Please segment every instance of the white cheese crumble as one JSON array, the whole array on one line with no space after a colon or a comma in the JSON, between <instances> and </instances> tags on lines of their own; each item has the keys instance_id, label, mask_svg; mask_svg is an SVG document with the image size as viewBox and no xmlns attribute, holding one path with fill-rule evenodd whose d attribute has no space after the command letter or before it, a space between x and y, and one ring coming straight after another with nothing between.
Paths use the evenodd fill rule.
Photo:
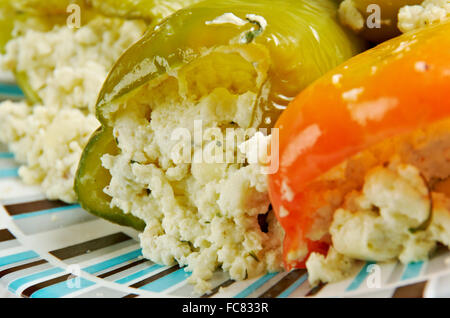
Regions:
<instances>
[{"instance_id":1,"label":"white cheese crumble","mask_svg":"<svg viewBox=\"0 0 450 318\"><path fill-rule=\"evenodd\" d=\"M8 70L26 74L30 87L41 100L37 105L31 106L23 102L15 103L8 101L0 104L0 121L2 128L0 132L0 141L7 144L18 160L23 164L18 173L27 184L41 184L49 199L60 199L67 202L74 202L76 198L73 188L74 177L82 151L92 133L100 125L94 115L96 98L109 69L124 50L141 36L145 30L145 24L138 21L129 21L98 17L78 29L70 29L64 26L56 26L51 30L46 32L25 28L20 24L15 28L19 36L7 43L5 55L1 57L1 63Z\"/></svg>"},{"instance_id":2,"label":"white cheese crumble","mask_svg":"<svg viewBox=\"0 0 450 318\"><path fill-rule=\"evenodd\" d=\"M450 0L424 0L420 5L416 5L406 6L400 9L398 16L398 27L403 33L414 30L433 24L445 21L450 17Z\"/></svg>"},{"instance_id":3,"label":"white cheese crumble","mask_svg":"<svg viewBox=\"0 0 450 318\"><path fill-rule=\"evenodd\" d=\"M306 265L308 272L308 280L311 286L315 286L322 282L336 282L344 279L353 274L358 267L358 261L339 253L331 246L326 256L318 253L312 253L307 260Z\"/></svg>"},{"instance_id":4,"label":"white cheese crumble","mask_svg":"<svg viewBox=\"0 0 450 318\"><path fill-rule=\"evenodd\" d=\"M257 164L264 165L268 163L270 158L270 153L269 155L268 149L270 149L271 139L270 135L266 136L261 132L258 131L248 140L242 143L238 146L239 150L247 157L249 163L253 164Z\"/></svg>"},{"instance_id":5,"label":"white cheese crumble","mask_svg":"<svg viewBox=\"0 0 450 318\"><path fill-rule=\"evenodd\" d=\"M83 149L93 131L99 126L98 122L94 115L86 114L75 108L68 108L60 109L39 105L32 107L23 102L15 102L5 101L0 106L0 124L2 128L0 139L8 144L10 149L15 155L16 160L23 164L19 170L19 175L26 184L41 184L48 198L53 199L58 199L68 202L74 202L76 198L73 189L74 178L80 157Z\"/></svg>"},{"instance_id":6,"label":"white cheese crumble","mask_svg":"<svg viewBox=\"0 0 450 318\"><path fill-rule=\"evenodd\" d=\"M335 282L347 277L358 260L376 261L380 262L398 260L405 263L427 259L436 246L437 242L450 246L450 199L441 193L431 193L419 171L416 167L405 164L396 164L388 167L377 166L367 173L362 191L353 191L346 196L346 202L343 207L336 210L330 229L332 240L332 247L326 257L316 253L312 253L306 264L310 275L309 280L314 286L320 282Z\"/></svg>"},{"instance_id":7,"label":"white cheese crumble","mask_svg":"<svg viewBox=\"0 0 450 318\"><path fill-rule=\"evenodd\" d=\"M269 205L267 176L261 173L261 165L257 157L238 163L239 143L234 144L224 140L195 139L199 123L204 134L212 129L225 134L230 127L249 128L254 114L259 112L256 93L265 81L269 64L269 57L264 48L255 43L244 47L217 48L171 73L176 75L145 85L138 92L118 106L113 118L114 135L122 152L116 156L106 155L102 157L102 165L110 171L112 178L110 184L103 190L112 197L111 204L144 220L146 227L140 238L144 256L157 263L170 265L177 263L193 273L188 280L194 284L197 293L208 292L212 286L210 280L217 267L229 273L231 279L240 280L282 269L282 230L273 212L268 213ZM180 142L171 138L172 134L181 128L192 136L187 145L192 146L185 161L174 161L173 148ZM249 156L258 157L259 149L267 148L271 137L253 133L252 138L239 148ZM232 162L205 162L201 160L204 149L214 149L219 154L232 154ZM262 230L258 218L266 214L268 226L267 233ZM231 76L237 72L246 76ZM204 77L198 72L205 72L208 76Z\"/></svg>"},{"instance_id":8,"label":"white cheese crumble","mask_svg":"<svg viewBox=\"0 0 450 318\"><path fill-rule=\"evenodd\" d=\"M353 0L345 0L339 5L338 15L341 23L349 27L356 32L360 32L364 28L365 22L364 17L356 7Z\"/></svg>"}]
</instances>

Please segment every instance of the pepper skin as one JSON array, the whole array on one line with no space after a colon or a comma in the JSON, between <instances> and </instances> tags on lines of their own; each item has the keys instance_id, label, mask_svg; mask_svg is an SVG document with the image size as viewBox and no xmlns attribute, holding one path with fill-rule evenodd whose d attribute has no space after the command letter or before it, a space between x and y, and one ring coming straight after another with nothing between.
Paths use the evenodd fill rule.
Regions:
<instances>
[{"instance_id":1,"label":"pepper skin","mask_svg":"<svg viewBox=\"0 0 450 318\"><path fill-rule=\"evenodd\" d=\"M328 243L309 239L314 220L320 217L317 208L320 195L317 189L313 189L312 182L328 171L356 154L389 138L404 134L446 118L450 117L450 22L400 36L384 43L351 59L323 77L299 95L282 115L276 124L279 129L280 167L278 172L269 176L269 192L271 201L280 222L285 230L284 255L286 268L302 267L310 252L327 253ZM292 189L288 197L282 193L282 188ZM280 214L281 207L290 213Z\"/></svg>"}]
</instances>

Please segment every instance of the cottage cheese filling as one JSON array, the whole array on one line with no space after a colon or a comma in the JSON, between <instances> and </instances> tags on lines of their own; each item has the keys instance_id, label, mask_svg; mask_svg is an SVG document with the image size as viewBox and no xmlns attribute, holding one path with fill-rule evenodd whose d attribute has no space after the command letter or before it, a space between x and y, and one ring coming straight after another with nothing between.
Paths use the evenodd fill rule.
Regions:
<instances>
[{"instance_id":1,"label":"cottage cheese filling","mask_svg":"<svg viewBox=\"0 0 450 318\"><path fill-rule=\"evenodd\" d=\"M331 212L322 223L318 223L314 234L316 238L327 235L332 247L326 256L315 253L311 254L306 263L311 284L315 285L321 282L335 282L351 275L358 266L358 260L384 262L399 260L403 263L426 260L439 244L450 246L450 187L448 182L450 174L450 137L448 133L449 122L448 120L397 139L384 143L351 159L341 167L337 168L322 179L346 180L340 187L343 192L339 194L332 187L326 191L335 193L335 203L329 202L326 211ZM327 227L329 231L319 231Z\"/></svg>"},{"instance_id":2,"label":"cottage cheese filling","mask_svg":"<svg viewBox=\"0 0 450 318\"><path fill-rule=\"evenodd\" d=\"M0 61L4 68L19 74L24 74L30 87L40 101L33 106L23 102L4 101L0 106L0 141L8 145L18 161L22 164L19 170L20 177L27 183L41 185L47 197L51 199L58 199L68 202L74 202L76 198L73 188L74 177L82 151L92 133L99 125L94 113L96 98L110 68L123 51L143 34L146 25L142 22L98 17L78 29L70 29L64 26L56 26L50 31L40 31L18 23L15 32L18 36L7 44L5 53Z\"/></svg>"},{"instance_id":3,"label":"cottage cheese filling","mask_svg":"<svg viewBox=\"0 0 450 318\"><path fill-rule=\"evenodd\" d=\"M192 272L189 281L194 284L197 293L203 293L212 288L209 281L218 267L229 273L232 279L240 280L282 269L282 230L270 208L266 178L258 162L238 162L238 156L245 158L237 145L224 140L204 138L199 142L192 139L187 146L193 146L186 161L182 161L175 150L178 140L173 140L173 132L181 128L189 132L194 138L196 125L200 124L205 136L216 136L222 132L225 137L227 129L257 127L262 119L259 115L262 110L258 102L258 93L266 81L268 66L268 56L264 48L251 44L244 49L239 46L218 48L168 76L142 88L123 104L117 106L117 112L109 115L114 123L114 135L121 151L118 156L104 155L101 161L113 176L105 192L113 198L111 204L144 220L147 226L140 236L144 256L157 263L170 265L174 264L187 265L186 270ZM195 160L202 151L212 149L225 158L233 158L232 162L208 162ZM242 148L252 152L253 147L247 144Z\"/></svg>"}]
</instances>

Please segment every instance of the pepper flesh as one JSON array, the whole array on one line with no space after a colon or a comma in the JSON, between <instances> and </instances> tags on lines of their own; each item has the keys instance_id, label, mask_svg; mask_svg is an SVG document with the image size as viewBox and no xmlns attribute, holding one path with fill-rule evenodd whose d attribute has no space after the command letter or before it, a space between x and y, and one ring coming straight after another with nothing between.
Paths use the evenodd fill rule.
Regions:
<instances>
[{"instance_id":1,"label":"pepper flesh","mask_svg":"<svg viewBox=\"0 0 450 318\"><path fill-rule=\"evenodd\" d=\"M134 91L146 83L182 66L187 65L203 52L216 47L230 44L244 46L251 42L265 47L270 54L272 64L269 73L271 88L265 110L264 116L270 118L264 125L271 127L281 112L298 92L327 71L362 50L366 45L338 24L335 17L337 5L331 1L323 0L314 2L289 0L279 1L275 8L272 1L266 0L257 2L225 0L221 1L205 1L184 10L179 11L163 22L123 54L110 73L99 95L97 106L97 116L104 128L104 142L113 140L110 127L114 109L113 105L119 101L130 97ZM93 175L101 170L91 171L83 167L92 160L98 160L104 152L93 141L84 151L75 182L75 188L82 206L87 210L95 213L98 205L86 196L89 192L102 192L108 182L84 184L85 174L92 175L90 179L98 179ZM229 18L224 20L224 15ZM111 147L116 147L110 142Z\"/></svg>"},{"instance_id":2,"label":"pepper flesh","mask_svg":"<svg viewBox=\"0 0 450 318\"><path fill-rule=\"evenodd\" d=\"M10 15L14 15L14 10L11 6L9 2L5 0L1 0L0 3L0 27L2 31L0 34L0 53L3 53L6 43L11 39L12 35L13 27L14 27L13 20Z\"/></svg>"},{"instance_id":3,"label":"pepper flesh","mask_svg":"<svg viewBox=\"0 0 450 318\"><path fill-rule=\"evenodd\" d=\"M280 168L278 172L269 176L269 195L278 218L286 233L284 244L284 260L287 268L304 267L304 262L311 252L326 253L329 243L312 240L308 238L314 219L319 217L313 198L314 190L311 183L323 174L352 156L388 138L407 133L450 116L450 22L401 36L384 43L351 59L316 82L297 97L279 119L276 125L280 130ZM282 192L282 187L292 189L288 199ZM281 207L290 212L280 214ZM299 253L306 248L308 253Z\"/></svg>"},{"instance_id":4,"label":"pepper flesh","mask_svg":"<svg viewBox=\"0 0 450 318\"><path fill-rule=\"evenodd\" d=\"M2 0L5 2L10 2L17 10L49 15L60 15L69 14L73 11L71 5L77 5L82 9L80 13L84 10L88 9L92 9L97 12L107 16L144 19L149 21L160 20L179 9L200 1L201 0L165 0L161 1L155 0L49 0L45 1L37 0Z\"/></svg>"},{"instance_id":5,"label":"pepper flesh","mask_svg":"<svg viewBox=\"0 0 450 318\"><path fill-rule=\"evenodd\" d=\"M130 214L124 214L118 207L111 208L109 204L109 197L102 191L92 191L92 189L97 189L96 184L109 184L111 177L107 170L102 167L100 154L109 154L114 155L119 152L111 131L100 127L93 135L88 143L84 154L80 162L78 173L79 177L75 180L75 188L79 197L83 198L82 203L84 207L88 207L95 206L95 209L90 209L90 212L95 215L109 220L115 223L131 227L139 231L143 231L146 223Z\"/></svg>"}]
</instances>

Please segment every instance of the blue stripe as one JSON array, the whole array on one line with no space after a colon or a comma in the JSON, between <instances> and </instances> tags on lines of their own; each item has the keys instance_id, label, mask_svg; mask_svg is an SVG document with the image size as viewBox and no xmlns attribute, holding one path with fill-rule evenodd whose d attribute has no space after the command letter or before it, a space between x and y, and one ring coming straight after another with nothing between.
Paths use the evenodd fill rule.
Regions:
<instances>
[{"instance_id":1,"label":"blue stripe","mask_svg":"<svg viewBox=\"0 0 450 318\"><path fill-rule=\"evenodd\" d=\"M277 298L285 298L289 296L291 294L301 285L305 282L308 277L308 275L306 274L302 276L295 282L290 286L284 292L277 296Z\"/></svg>"},{"instance_id":2,"label":"blue stripe","mask_svg":"<svg viewBox=\"0 0 450 318\"><path fill-rule=\"evenodd\" d=\"M14 84L10 84L0 83L0 94L24 97L24 95L22 91L18 86Z\"/></svg>"},{"instance_id":3,"label":"blue stripe","mask_svg":"<svg viewBox=\"0 0 450 318\"><path fill-rule=\"evenodd\" d=\"M0 178L14 177L18 177L18 168L14 168L10 169L0 169Z\"/></svg>"},{"instance_id":4,"label":"blue stripe","mask_svg":"<svg viewBox=\"0 0 450 318\"><path fill-rule=\"evenodd\" d=\"M160 269L166 266L164 266L156 264L157 265L153 265L147 268L137 272L125 277L120 279L114 282L121 284L125 284L133 280L152 272L159 269Z\"/></svg>"},{"instance_id":5,"label":"blue stripe","mask_svg":"<svg viewBox=\"0 0 450 318\"><path fill-rule=\"evenodd\" d=\"M255 282L242 291L233 297L236 298L242 298L246 297L262 286L268 281L276 275L279 273L270 273L260 278Z\"/></svg>"},{"instance_id":6,"label":"blue stripe","mask_svg":"<svg viewBox=\"0 0 450 318\"><path fill-rule=\"evenodd\" d=\"M86 279L80 277L76 277L63 282L58 283L38 290L31 295L31 298L55 298L62 297L66 295L88 287L95 285L95 283Z\"/></svg>"},{"instance_id":7,"label":"blue stripe","mask_svg":"<svg viewBox=\"0 0 450 318\"><path fill-rule=\"evenodd\" d=\"M368 268L371 265L375 264L375 262L366 262L366 263L363 267L358 274L347 288L346 291L352 291L358 289L364 280L365 280L369 273Z\"/></svg>"},{"instance_id":8,"label":"blue stripe","mask_svg":"<svg viewBox=\"0 0 450 318\"><path fill-rule=\"evenodd\" d=\"M10 152L0 152L0 158L5 159L10 159L14 158L14 154Z\"/></svg>"},{"instance_id":9,"label":"blue stripe","mask_svg":"<svg viewBox=\"0 0 450 318\"><path fill-rule=\"evenodd\" d=\"M76 291L95 285L95 283L81 277L77 277L40 289L31 295L32 298L50 298L61 297ZM142 255L140 249L128 253L103 262L86 267L83 270L91 274L108 268L124 262ZM55 268L25 277L12 282L9 287L15 292L22 285L37 279L61 272L63 269Z\"/></svg>"},{"instance_id":10,"label":"blue stripe","mask_svg":"<svg viewBox=\"0 0 450 318\"><path fill-rule=\"evenodd\" d=\"M52 275L63 272L63 269L59 268L52 268L47 270L30 275L24 277L13 281L9 284L9 289L14 293L16 293L19 288L23 285L36 280Z\"/></svg>"},{"instance_id":11,"label":"blue stripe","mask_svg":"<svg viewBox=\"0 0 450 318\"><path fill-rule=\"evenodd\" d=\"M140 289L141 289L154 292L161 292L187 279L192 274L191 272L187 272L182 268L178 270L155 281L141 287Z\"/></svg>"},{"instance_id":12,"label":"blue stripe","mask_svg":"<svg viewBox=\"0 0 450 318\"><path fill-rule=\"evenodd\" d=\"M420 275L421 270L424 264L424 262L420 261L421 262L417 262L409 263L406 267L402 275L401 280L405 280L414 278Z\"/></svg>"},{"instance_id":13,"label":"blue stripe","mask_svg":"<svg viewBox=\"0 0 450 318\"><path fill-rule=\"evenodd\" d=\"M54 208L45 210L36 211L28 213L18 214L11 217L16 220L30 217L34 217L47 214L61 212L75 209L80 208L82 207L78 204L74 204L76 205L71 205Z\"/></svg>"},{"instance_id":14,"label":"blue stripe","mask_svg":"<svg viewBox=\"0 0 450 318\"><path fill-rule=\"evenodd\" d=\"M19 253L2 257L0 257L0 266L3 266L22 261L38 257L39 255L33 251L27 251Z\"/></svg>"},{"instance_id":15,"label":"blue stripe","mask_svg":"<svg viewBox=\"0 0 450 318\"><path fill-rule=\"evenodd\" d=\"M58 283L41 289L37 291L30 296L33 298L51 298L62 297L66 295L91 286L95 285L95 283L84 278L80 277L76 277L63 282ZM83 272L84 271L90 274L96 273L106 269L138 257L142 254L140 249L137 250L133 251L105 261L83 268Z\"/></svg>"},{"instance_id":16,"label":"blue stripe","mask_svg":"<svg viewBox=\"0 0 450 318\"><path fill-rule=\"evenodd\" d=\"M142 255L141 249L139 249L128 253L100 263L85 268L82 270L90 274L96 273L106 269L112 267L130 260L135 259Z\"/></svg>"}]
</instances>

